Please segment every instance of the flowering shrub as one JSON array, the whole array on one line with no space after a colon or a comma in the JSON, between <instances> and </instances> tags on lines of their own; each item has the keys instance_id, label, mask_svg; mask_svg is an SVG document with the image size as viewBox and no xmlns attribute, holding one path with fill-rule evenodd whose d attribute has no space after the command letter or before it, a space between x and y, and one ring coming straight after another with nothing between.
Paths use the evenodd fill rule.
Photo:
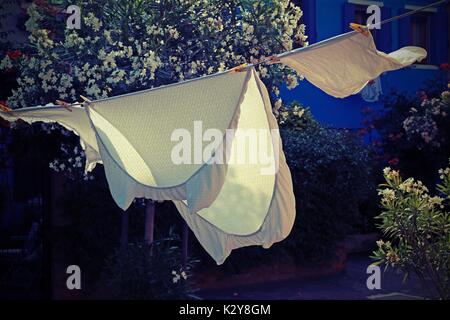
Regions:
<instances>
[{"instance_id":1,"label":"flowering shrub","mask_svg":"<svg viewBox=\"0 0 450 320\"><path fill-rule=\"evenodd\" d=\"M183 1L165 0L156 1L102 0L83 0L76 3L81 8L82 22L80 30L66 28L67 15L62 12L72 1L63 1L59 8L40 0L32 3L28 9L29 18L25 25L30 34L28 44L21 50L10 49L0 63L0 71L18 71L17 86L7 100L8 107L15 108L53 103L57 99L74 102L82 95L96 99L159 86L218 72L245 63L251 63L270 55L308 44L304 25L299 23L303 11L288 0L255 1L235 0L227 1L213 0ZM280 65L259 65L257 70L275 98L279 93L278 86L285 81L291 89L297 85L299 76L292 70ZM85 157L82 153L72 154L70 163L63 149L60 158L51 164L52 169L66 172L68 168L81 170L76 159ZM74 150L74 145L63 148ZM60 126L43 126L52 129Z\"/></svg>"},{"instance_id":2,"label":"flowering shrub","mask_svg":"<svg viewBox=\"0 0 450 320\"><path fill-rule=\"evenodd\" d=\"M450 124L448 118L450 115L450 91L444 91L439 98L428 99L425 93L420 97L422 101L419 106L411 108L407 117L403 122L403 128L406 135L406 139L410 142L416 144L418 149L422 149L426 145L431 145L431 147L439 148L442 144L446 144L449 137L441 134L443 133L439 131L439 125L442 126Z\"/></svg>"},{"instance_id":3,"label":"flowering shrub","mask_svg":"<svg viewBox=\"0 0 450 320\"><path fill-rule=\"evenodd\" d=\"M297 130L305 130L312 127L317 128L321 125L314 119L312 114L310 110L300 105L298 102L294 101L291 105L287 106L282 105L279 109L274 112L278 120L279 124L281 128L293 128Z\"/></svg>"},{"instance_id":4,"label":"flowering shrub","mask_svg":"<svg viewBox=\"0 0 450 320\"><path fill-rule=\"evenodd\" d=\"M376 113L369 110L364 110L366 117L365 122L365 128L360 131L362 135L368 134L377 137L372 140L372 148L375 159L379 161L382 167L389 165L398 168L407 175L419 175L418 178L426 183L433 183L435 171L444 164L450 156L450 91L444 90L436 93L431 90L419 92L418 97L412 98L402 94L393 94L385 100L384 110L380 113ZM436 82L433 87L440 87Z\"/></svg>"},{"instance_id":5,"label":"flowering shrub","mask_svg":"<svg viewBox=\"0 0 450 320\"><path fill-rule=\"evenodd\" d=\"M74 179L82 176L83 180L91 180L95 178L92 174L84 172L84 162L85 154L81 147L77 145L73 146L74 145L70 143L65 142L61 143L58 158L49 163L49 167L56 172L64 172L67 177ZM54 125L42 127L46 130L52 130L50 128L54 127ZM62 132L67 132L68 135L70 133L61 128Z\"/></svg>"},{"instance_id":6,"label":"flowering shrub","mask_svg":"<svg viewBox=\"0 0 450 320\"><path fill-rule=\"evenodd\" d=\"M247 62L254 62L263 57L291 49L295 46L307 45L304 25L300 25L301 9L286 0L274 1L174 1L170 0L154 1L99 1L85 0L78 3L82 10L82 25L80 30L66 29L64 15L56 20L55 13L39 2L31 4L28 10L30 17L26 25L30 33L29 42L23 54L19 51L10 51L0 63L1 70L19 68L18 87L8 99L8 105L14 108L51 103L58 99L76 101L80 94L95 99L162 85L217 72ZM259 66L260 76L271 84L269 88L279 85L282 81L287 81L290 87L295 87L297 83L296 75L289 69L279 66ZM271 70L284 69L274 77Z\"/></svg>"},{"instance_id":7,"label":"flowering shrub","mask_svg":"<svg viewBox=\"0 0 450 320\"><path fill-rule=\"evenodd\" d=\"M450 191L450 167L439 171L441 182L437 187L438 195L432 196L426 186L421 182L410 178L403 180L398 172L387 167L384 171L385 184L381 185L379 193L382 197L381 202L382 212L378 217L381 221L380 228L392 241L385 242L381 240L377 242L378 250L373 253L378 264L385 263L387 267L397 268L405 272L406 278L409 272L414 272L426 283L425 279L430 279L433 286L432 294L444 299L450 299L450 213L449 209Z\"/></svg>"}]
</instances>

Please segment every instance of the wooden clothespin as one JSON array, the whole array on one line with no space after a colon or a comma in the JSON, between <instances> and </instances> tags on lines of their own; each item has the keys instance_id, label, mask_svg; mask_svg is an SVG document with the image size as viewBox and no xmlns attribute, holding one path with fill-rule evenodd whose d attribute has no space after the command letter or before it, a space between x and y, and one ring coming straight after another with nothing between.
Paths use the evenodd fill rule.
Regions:
<instances>
[{"instance_id":1,"label":"wooden clothespin","mask_svg":"<svg viewBox=\"0 0 450 320\"><path fill-rule=\"evenodd\" d=\"M64 108L70 112L72 112L72 109L70 108L70 104L69 104L66 102L62 100L56 100L56 105L60 106Z\"/></svg>"},{"instance_id":2,"label":"wooden clothespin","mask_svg":"<svg viewBox=\"0 0 450 320\"><path fill-rule=\"evenodd\" d=\"M92 101L86 97L82 95L79 96L83 99L84 103L84 104L89 105L93 102Z\"/></svg>"},{"instance_id":3,"label":"wooden clothespin","mask_svg":"<svg viewBox=\"0 0 450 320\"><path fill-rule=\"evenodd\" d=\"M265 62L269 65L280 63L281 61L279 57L275 55L274 55L267 57Z\"/></svg>"},{"instance_id":4,"label":"wooden clothespin","mask_svg":"<svg viewBox=\"0 0 450 320\"><path fill-rule=\"evenodd\" d=\"M367 26L362 25L354 23L350 23L349 27L355 31L364 35L365 36L369 36L370 32Z\"/></svg>"},{"instance_id":5,"label":"wooden clothespin","mask_svg":"<svg viewBox=\"0 0 450 320\"><path fill-rule=\"evenodd\" d=\"M230 68L230 73L232 73L243 72L247 66L247 64L243 63L245 64L242 64L231 69Z\"/></svg>"},{"instance_id":6,"label":"wooden clothespin","mask_svg":"<svg viewBox=\"0 0 450 320\"><path fill-rule=\"evenodd\" d=\"M0 109L1 111L9 113L12 112L12 109L7 106L6 103L0 103Z\"/></svg>"}]
</instances>

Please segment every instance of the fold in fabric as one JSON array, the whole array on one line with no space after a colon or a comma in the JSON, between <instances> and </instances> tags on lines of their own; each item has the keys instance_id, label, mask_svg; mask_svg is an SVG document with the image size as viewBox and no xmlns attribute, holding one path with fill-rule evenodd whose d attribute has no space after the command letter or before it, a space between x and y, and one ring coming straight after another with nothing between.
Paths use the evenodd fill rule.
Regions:
<instances>
[{"instance_id":1,"label":"fold in fabric","mask_svg":"<svg viewBox=\"0 0 450 320\"><path fill-rule=\"evenodd\" d=\"M282 150L277 123L271 112L270 100L267 91L252 67L242 72L234 73L228 72L186 82L93 102L84 108L71 106L71 112L61 107L34 107L1 114L5 119L12 121L19 118L29 122L57 122L80 136L81 145L89 156L86 161L86 170L91 170L96 162L103 163L110 191L118 206L126 210L135 198L146 198L156 200L172 200L201 244L217 263L223 263L232 250L243 246L260 245L266 248L283 239L289 234L295 219L295 202L290 174ZM178 130L188 136L192 147L196 144L201 150L211 143L204 135L209 130L218 130L221 134L210 155L222 154L227 157L223 163L204 156L195 160L196 155L190 154L192 162L179 164L173 161L174 146L181 141L174 133ZM256 150L252 148L252 143L241 145L237 137L246 135L248 131L258 133L258 148L263 147L265 157L251 158ZM234 133L228 136L229 129Z\"/></svg>"},{"instance_id":2,"label":"fold in fabric","mask_svg":"<svg viewBox=\"0 0 450 320\"><path fill-rule=\"evenodd\" d=\"M92 129L85 108L77 106L70 107L71 113L66 109L59 106L38 106L32 107L18 109L11 112L6 112L0 111L0 116L6 120L11 122L20 119L28 123L40 122L49 123L57 123L80 137L80 144L85 153L86 157L85 171L87 172L92 171L97 163L102 163L96 138L95 133Z\"/></svg>"},{"instance_id":3,"label":"fold in fabric","mask_svg":"<svg viewBox=\"0 0 450 320\"><path fill-rule=\"evenodd\" d=\"M174 202L180 213L206 251L215 259L218 264L222 264L233 250L242 247L254 245L260 245L268 249L273 243L281 241L287 237L291 231L295 220L295 199L290 171L285 158L282 147L281 139L279 135L272 136L274 149L277 149L275 159L277 163L278 169L275 174L275 182L267 211L260 227L250 234L246 235L241 235L224 231L222 228L217 228L207 220L198 215L190 215L186 205L183 201L174 201ZM265 86L253 70L253 75L251 79L252 84L249 84L249 94L258 94L262 98L263 108L252 108L254 113L258 109L265 112L268 126L276 133L278 128L278 123L273 115L268 93ZM220 217L225 221L229 217L233 217L238 203L232 203L225 214ZM240 219L232 220L237 226L242 223L245 224L246 217L241 215ZM249 213L253 210L249 209ZM239 200L246 200L242 198Z\"/></svg>"},{"instance_id":4,"label":"fold in fabric","mask_svg":"<svg viewBox=\"0 0 450 320\"><path fill-rule=\"evenodd\" d=\"M317 43L307 47L298 49L279 56L282 63L294 69L311 83L330 95L339 98L343 98L360 92L370 80L377 78L382 73L403 68L426 58L427 52L423 48L410 46L402 48L389 54L377 51L373 38L370 32L367 36L357 32L351 32Z\"/></svg>"},{"instance_id":5,"label":"fold in fabric","mask_svg":"<svg viewBox=\"0 0 450 320\"><path fill-rule=\"evenodd\" d=\"M251 71L240 73L225 73L206 78L200 78L185 82L107 99L90 104L86 109L98 142L101 158L105 167L106 175L113 198L121 209L127 209L134 199L141 197L157 200L186 200L191 213L210 206L217 196L225 180L228 164L214 163L206 166L204 159L196 159L195 150L190 150L188 163L176 164L173 160L173 151L178 141L173 141L174 133L178 131L184 133L188 139L188 144L201 150L205 145L202 141L203 133L210 129L221 131L223 140L227 129L235 129L238 120L240 105ZM214 152L221 152L225 144L220 144ZM201 130L195 126L201 122Z\"/></svg>"},{"instance_id":6,"label":"fold in fabric","mask_svg":"<svg viewBox=\"0 0 450 320\"><path fill-rule=\"evenodd\" d=\"M133 95L123 98L107 100L103 103L93 103L87 110L97 135L98 144L111 191L119 206L125 208L134 198L141 197L162 200L172 200L200 243L218 264L222 264L234 248L252 245L261 245L266 248L283 239L290 233L295 219L295 204L290 173L283 155L276 121L272 114L268 93L252 67L241 74L227 73L214 77L214 86L231 88L230 83L235 83L233 96L237 98L221 106L211 105L209 99L190 104L188 99L174 100L174 90L180 88L172 87L160 99L153 97L151 91L147 92L147 99ZM174 145L170 143L170 133L179 126L189 131L193 121L202 119L204 131L218 127L224 130L223 142L215 153L230 149L230 162L218 164L187 165L183 168L177 168L178 172L188 171L188 174L180 174L180 180L172 180L172 186L165 182L172 178L157 173L162 169L146 158L146 152L169 155ZM226 129L234 129L236 137L250 129L265 133L259 137L260 142L268 147L269 161L237 162L237 138L225 142ZM162 188L143 181L147 174L141 174L137 168L130 170L126 168L140 162L151 167L152 174L161 178L155 183L163 183ZM94 114L100 109L103 117L127 138L127 142L118 144L116 133L107 128ZM206 79L189 82L191 92L212 92ZM141 128L147 124L168 127L165 133L145 133ZM127 145L133 146L142 157L139 161L131 159ZM173 172L175 168L170 158L160 165L168 167L168 172ZM149 103L162 110L148 117ZM183 117L176 119L176 126L171 119L183 109ZM250 159L250 149L244 149L244 159ZM143 121L141 126L129 117ZM271 168L273 172L262 174L264 170ZM216 91L215 98L222 99L220 93ZM129 107L133 116L127 116ZM210 115L204 113L211 108ZM166 112L171 108L174 112Z\"/></svg>"},{"instance_id":7,"label":"fold in fabric","mask_svg":"<svg viewBox=\"0 0 450 320\"><path fill-rule=\"evenodd\" d=\"M71 112L64 108L53 106L26 108L6 113L0 111L2 117L10 121L21 119L28 122L55 122L76 133L86 154L86 171L92 170L96 163L103 163L109 187L113 198L119 207L126 210L135 198L172 201L203 247L218 264L222 264L234 248L261 244L265 249L288 236L295 220L295 201L290 172L286 162L276 120L273 115L268 92L252 66L241 72L226 72L171 85L91 102L85 107L70 107ZM336 97L344 97L359 92L367 83L383 72L400 68L422 59L427 55L424 49L413 47L406 47L387 55L376 50L372 37L353 32L280 56L281 62L295 69L322 90ZM257 135L257 146L252 142L242 145L242 140L249 132ZM225 155L224 162L216 161L219 154ZM179 147L187 143L188 150Z\"/></svg>"}]
</instances>

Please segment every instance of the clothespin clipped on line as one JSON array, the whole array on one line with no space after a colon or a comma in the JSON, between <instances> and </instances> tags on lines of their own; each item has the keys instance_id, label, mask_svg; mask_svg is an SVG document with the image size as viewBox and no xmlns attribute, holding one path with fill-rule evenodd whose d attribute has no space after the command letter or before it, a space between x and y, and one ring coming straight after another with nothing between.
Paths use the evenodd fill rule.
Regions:
<instances>
[{"instance_id":1,"label":"clothespin clipped on line","mask_svg":"<svg viewBox=\"0 0 450 320\"><path fill-rule=\"evenodd\" d=\"M0 103L0 109L1 111L9 113L12 112L12 109L7 106L6 104L2 103Z\"/></svg>"},{"instance_id":2,"label":"clothespin clipped on line","mask_svg":"<svg viewBox=\"0 0 450 320\"><path fill-rule=\"evenodd\" d=\"M251 64L254 66L265 63L266 64L270 65L278 63L282 62L281 61L279 57L275 55L271 56L270 56L258 61L257 63ZM249 65L245 63L230 69L231 74L232 73L243 72L248 66Z\"/></svg>"},{"instance_id":3,"label":"clothespin clipped on line","mask_svg":"<svg viewBox=\"0 0 450 320\"><path fill-rule=\"evenodd\" d=\"M82 95L79 96L83 99L84 103L84 104L89 105L93 102L92 101L86 97Z\"/></svg>"},{"instance_id":4,"label":"clothespin clipped on line","mask_svg":"<svg viewBox=\"0 0 450 320\"><path fill-rule=\"evenodd\" d=\"M354 23L350 23L349 27L355 31L362 34L367 37L370 33L369 29L367 28L368 27L363 25Z\"/></svg>"},{"instance_id":5,"label":"clothespin clipped on line","mask_svg":"<svg viewBox=\"0 0 450 320\"><path fill-rule=\"evenodd\" d=\"M242 64L231 69L230 68L230 73L232 73L243 72L247 66L247 64L245 63L243 64Z\"/></svg>"},{"instance_id":6,"label":"clothespin clipped on line","mask_svg":"<svg viewBox=\"0 0 450 320\"><path fill-rule=\"evenodd\" d=\"M67 102L60 100L56 100L56 105L60 106L64 108L70 112L72 112L72 109L70 108L70 104L67 103Z\"/></svg>"},{"instance_id":7,"label":"clothespin clipped on line","mask_svg":"<svg viewBox=\"0 0 450 320\"><path fill-rule=\"evenodd\" d=\"M266 64L271 65L276 64L281 62L281 61L279 57L275 55L274 55L267 57L265 61Z\"/></svg>"}]
</instances>

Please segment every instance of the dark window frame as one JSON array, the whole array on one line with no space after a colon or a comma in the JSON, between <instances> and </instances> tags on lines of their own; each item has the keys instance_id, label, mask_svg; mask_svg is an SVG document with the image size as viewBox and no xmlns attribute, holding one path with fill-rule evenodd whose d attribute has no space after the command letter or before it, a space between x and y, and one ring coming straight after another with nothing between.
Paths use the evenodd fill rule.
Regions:
<instances>
[{"instance_id":1,"label":"dark window frame","mask_svg":"<svg viewBox=\"0 0 450 320\"><path fill-rule=\"evenodd\" d=\"M431 47L431 26L432 12L422 12L411 16L410 31L411 46L416 46L423 47L427 52L431 52L432 48ZM418 36L419 38L422 36L416 28L422 27L422 25L418 25L422 22L420 21L426 20L425 25L424 40L420 40L416 41ZM430 55L427 55L427 58L417 64L423 64L427 65L431 63L430 60ZM415 34L417 31L419 34Z\"/></svg>"}]
</instances>

